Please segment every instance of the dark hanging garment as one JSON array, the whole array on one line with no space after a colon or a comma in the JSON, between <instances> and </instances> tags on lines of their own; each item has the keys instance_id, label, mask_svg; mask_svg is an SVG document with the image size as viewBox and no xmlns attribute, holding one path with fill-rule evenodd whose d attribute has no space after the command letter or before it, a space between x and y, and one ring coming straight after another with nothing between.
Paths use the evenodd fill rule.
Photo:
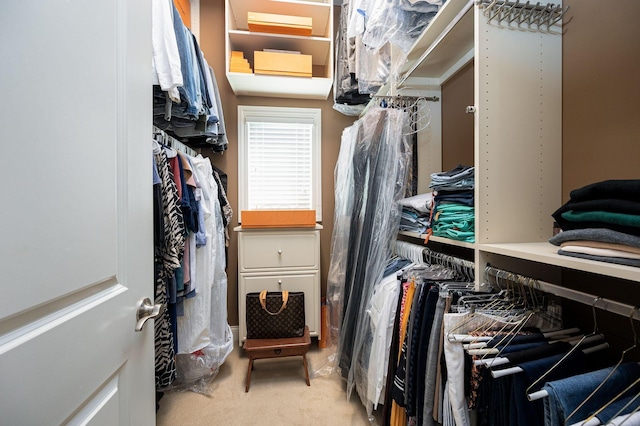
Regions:
<instances>
[{"instance_id":1,"label":"dark hanging garment","mask_svg":"<svg viewBox=\"0 0 640 426\"><path fill-rule=\"evenodd\" d=\"M168 282L173 278L175 270L180 266L185 240L185 230L183 218L179 206L178 192L164 150L160 150L155 155L156 164L161 181L161 187L163 226L164 239L155 249L154 269L155 281L154 304L168 305ZM169 312L166 308L163 313L154 320L155 346L155 366L156 388L168 387L176 377L175 352L174 343L175 337Z\"/></svg>"},{"instance_id":2,"label":"dark hanging garment","mask_svg":"<svg viewBox=\"0 0 640 426\"><path fill-rule=\"evenodd\" d=\"M382 277L386 261L391 253L391 243L396 237L401 214L401 210L397 201L404 195L407 167L411 157L405 134L408 123L408 114L400 110L374 108L361 118L351 162L353 185L350 189L352 202L349 224L349 234L343 297L343 317L340 333L340 353L339 366L344 377L349 377L350 387L353 387L354 373L350 372L353 360L357 359L362 348L364 328L361 322L366 320L365 311L375 285ZM334 228L334 232L340 232L340 227ZM338 187L342 184L337 182Z\"/></svg>"}]
</instances>

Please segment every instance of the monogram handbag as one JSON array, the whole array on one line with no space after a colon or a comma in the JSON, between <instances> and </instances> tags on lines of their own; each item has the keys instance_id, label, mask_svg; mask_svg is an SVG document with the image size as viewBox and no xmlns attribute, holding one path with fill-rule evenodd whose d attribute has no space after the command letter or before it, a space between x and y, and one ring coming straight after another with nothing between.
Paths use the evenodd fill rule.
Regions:
<instances>
[{"instance_id":1,"label":"monogram handbag","mask_svg":"<svg viewBox=\"0 0 640 426\"><path fill-rule=\"evenodd\" d=\"M304 333L305 323L304 292L269 292L265 290L261 292L246 293L246 317L247 339L264 339L279 338L302 337Z\"/></svg>"}]
</instances>

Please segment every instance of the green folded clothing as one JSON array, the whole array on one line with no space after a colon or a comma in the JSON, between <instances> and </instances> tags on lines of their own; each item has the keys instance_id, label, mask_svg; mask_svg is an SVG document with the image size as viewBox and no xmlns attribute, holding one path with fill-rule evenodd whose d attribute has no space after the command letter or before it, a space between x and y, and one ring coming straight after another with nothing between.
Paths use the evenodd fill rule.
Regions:
<instances>
[{"instance_id":1,"label":"green folded clothing","mask_svg":"<svg viewBox=\"0 0 640 426\"><path fill-rule=\"evenodd\" d=\"M561 214L565 220L573 222L599 222L640 228L640 215L636 215L603 211L577 211L571 210Z\"/></svg>"},{"instance_id":2,"label":"green folded clothing","mask_svg":"<svg viewBox=\"0 0 640 426\"><path fill-rule=\"evenodd\" d=\"M433 235L461 241L469 242L473 243L475 241L474 228L474 208L468 206L447 204L445 205L439 205L436 209L436 213L434 222L432 226Z\"/></svg>"}]
</instances>

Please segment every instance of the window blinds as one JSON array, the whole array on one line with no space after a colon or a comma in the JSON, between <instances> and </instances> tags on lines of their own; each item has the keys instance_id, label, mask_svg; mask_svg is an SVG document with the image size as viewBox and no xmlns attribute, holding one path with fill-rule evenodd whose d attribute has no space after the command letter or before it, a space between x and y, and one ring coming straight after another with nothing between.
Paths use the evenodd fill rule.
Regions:
<instances>
[{"instance_id":1,"label":"window blinds","mask_svg":"<svg viewBox=\"0 0 640 426\"><path fill-rule=\"evenodd\" d=\"M260 121L247 121L248 173L248 209L313 209L312 179L313 123L296 123Z\"/></svg>"}]
</instances>

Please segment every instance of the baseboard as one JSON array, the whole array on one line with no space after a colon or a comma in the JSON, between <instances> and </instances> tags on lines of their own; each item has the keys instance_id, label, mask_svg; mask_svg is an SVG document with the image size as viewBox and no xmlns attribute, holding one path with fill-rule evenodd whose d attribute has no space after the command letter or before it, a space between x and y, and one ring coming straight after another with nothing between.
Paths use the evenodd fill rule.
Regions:
<instances>
[{"instance_id":1,"label":"baseboard","mask_svg":"<svg viewBox=\"0 0 640 426\"><path fill-rule=\"evenodd\" d=\"M237 326L230 326L233 336L233 342L238 342L239 328L239 326L235 325ZM235 346L235 343L234 344Z\"/></svg>"}]
</instances>

